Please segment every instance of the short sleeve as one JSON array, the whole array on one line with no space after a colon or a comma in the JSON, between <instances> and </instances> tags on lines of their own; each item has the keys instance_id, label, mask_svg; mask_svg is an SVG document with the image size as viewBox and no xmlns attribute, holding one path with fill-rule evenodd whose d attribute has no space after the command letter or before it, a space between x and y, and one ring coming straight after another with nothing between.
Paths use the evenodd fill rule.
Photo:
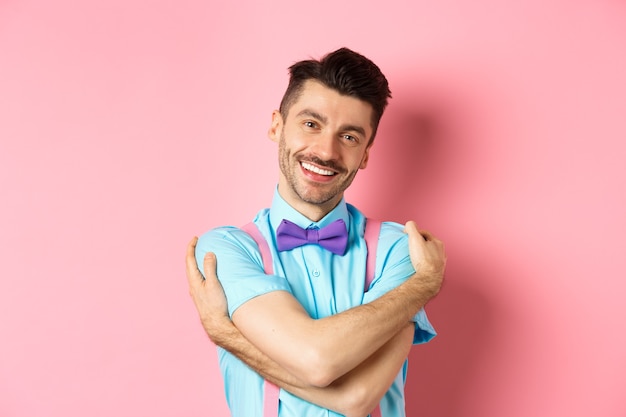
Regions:
<instances>
[{"instance_id":1,"label":"short sleeve","mask_svg":"<svg viewBox=\"0 0 626 417\"><path fill-rule=\"evenodd\" d=\"M253 298L274 291L285 291L292 293L286 278L273 275L267 275L264 270L261 255L256 242L245 232L237 227L226 226L214 229L206 233L199 238L196 248L196 261L201 271L204 257L207 252L215 252L217 259L217 275L227 298L229 313L232 316L236 309Z\"/></svg>"},{"instance_id":2,"label":"short sleeve","mask_svg":"<svg viewBox=\"0 0 626 417\"><path fill-rule=\"evenodd\" d=\"M409 257L408 242L408 235L403 232L403 226L393 222L383 222L381 229L376 256L376 269L372 283L364 296L363 302L367 303L376 299L405 282L415 271ZM412 319L415 323L414 344L426 343L436 336L436 332L429 320L423 307Z\"/></svg>"},{"instance_id":3,"label":"short sleeve","mask_svg":"<svg viewBox=\"0 0 626 417\"><path fill-rule=\"evenodd\" d=\"M434 328L428 319L426 312L423 307L416 315L414 318L415 328L413 344L421 344L426 343L433 339L437 334Z\"/></svg>"}]
</instances>

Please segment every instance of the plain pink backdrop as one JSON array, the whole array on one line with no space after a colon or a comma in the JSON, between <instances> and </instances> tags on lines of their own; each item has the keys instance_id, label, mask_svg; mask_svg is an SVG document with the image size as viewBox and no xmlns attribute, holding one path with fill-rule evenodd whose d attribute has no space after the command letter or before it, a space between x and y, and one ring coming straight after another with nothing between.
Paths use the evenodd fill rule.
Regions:
<instances>
[{"instance_id":1,"label":"plain pink backdrop","mask_svg":"<svg viewBox=\"0 0 626 417\"><path fill-rule=\"evenodd\" d=\"M408 1L236 2L116 0L105 2L0 0L0 417L147 416L228 416L214 348L203 332L188 294L184 273L184 248L191 237L220 224L241 225L269 203L277 177L275 145L265 137L271 114L286 87L286 68L292 63L346 45L372 58L388 76L394 94L367 167L357 178L347 197L369 215L400 222L413 219L445 240L450 262L444 289L427 310L440 336L411 352L408 415L428 417L626 416L626 338L624 334L626 149L626 6L623 1Z\"/></svg>"}]
</instances>

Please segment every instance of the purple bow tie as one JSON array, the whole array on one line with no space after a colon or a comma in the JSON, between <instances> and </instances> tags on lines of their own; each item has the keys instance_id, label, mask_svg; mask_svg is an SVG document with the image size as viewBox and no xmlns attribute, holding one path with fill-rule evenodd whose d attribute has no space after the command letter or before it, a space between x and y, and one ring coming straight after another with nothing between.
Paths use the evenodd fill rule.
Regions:
<instances>
[{"instance_id":1,"label":"purple bow tie","mask_svg":"<svg viewBox=\"0 0 626 417\"><path fill-rule=\"evenodd\" d=\"M317 244L334 253L343 256L346 249L348 238L347 229L344 221L340 219L333 222L327 226L320 229L315 228L309 229L303 229L294 223L287 220L283 220L277 229L277 247L279 251L284 251L308 244Z\"/></svg>"}]
</instances>

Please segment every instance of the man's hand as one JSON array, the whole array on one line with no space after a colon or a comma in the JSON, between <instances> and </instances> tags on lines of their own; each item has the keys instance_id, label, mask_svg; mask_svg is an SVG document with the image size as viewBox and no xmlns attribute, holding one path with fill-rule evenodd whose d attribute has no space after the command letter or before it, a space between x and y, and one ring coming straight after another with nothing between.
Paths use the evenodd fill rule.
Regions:
<instances>
[{"instance_id":1,"label":"man's hand","mask_svg":"<svg viewBox=\"0 0 626 417\"><path fill-rule=\"evenodd\" d=\"M413 221L410 221L405 224L405 231L409 236L409 251L411 260L416 271L416 275L425 286L432 292L432 297L438 293L442 283L446 264L446 257L443 243L428 232L424 231L419 231Z\"/></svg>"},{"instance_id":2,"label":"man's hand","mask_svg":"<svg viewBox=\"0 0 626 417\"><path fill-rule=\"evenodd\" d=\"M186 274L188 279L189 291L198 312L204 328L212 341L218 343L225 331L232 330L233 325L228 315L227 302L223 289L217 278L216 269L217 260L215 254L210 252L205 255L203 267L206 280L202 275L197 266L195 255L195 249L198 238L194 237L187 246L186 263Z\"/></svg>"}]
</instances>

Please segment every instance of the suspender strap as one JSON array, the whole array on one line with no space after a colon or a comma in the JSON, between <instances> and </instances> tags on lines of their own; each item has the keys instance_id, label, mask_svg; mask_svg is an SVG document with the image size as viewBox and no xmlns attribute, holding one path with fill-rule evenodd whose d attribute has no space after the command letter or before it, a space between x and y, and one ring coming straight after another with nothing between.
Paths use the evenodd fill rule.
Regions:
<instances>
[{"instance_id":1,"label":"suspender strap","mask_svg":"<svg viewBox=\"0 0 626 417\"><path fill-rule=\"evenodd\" d=\"M254 222L250 222L241 228L252 237L258 245L262 259L265 273L269 275L273 274L272 256L267 242ZM265 380L264 383L264 398L263 415L266 416L278 417L279 397L280 391L279 387Z\"/></svg>"},{"instance_id":2,"label":"suspender strap","mask_svg":"<svg viewBox=\"0 0 626 417\"><path fill-rule=\"evenodd\" d=\"M367 248L366 274L365 287L364 291L367 292L374 278L376 262L377 249L381 226L381 221L367 218L366 221L366 225L364 233L364 238L366 242ZM377 404L376 408L371 412L370 417L381 417L380 404Z\"/></svg>"},{"instance_id":3,"label":"suspender strap","mask_svg":"<svg viewBox=\"0 0 626 417\"><path fill-rule=\"evenodd\" d=\"M264 401L263 416L268 417L278 417L279 413L279 402L280 388L266 380L264 382Z\"/></svg>"},{"instance_id":4,"label":"suspender strap","mask_svg":"<svg viewBox=\"0 0 626 417\"><path fill-rule=\"evenodd\" d=\"M251 222L240 228L248 233L258 245L262 259L265 273L268 275L272 275L273 273L272 256L267 242L256 225L255 223Z\"/></svg>"},{"instance_id":5,"label":"suspender strap","mask_svg":"<svg viewBox=\"0 0 626 417\"><path fill-rule=\"evenodd\" d=\"M367 249L365 292L367 292L374 278L376 261L376 254L381 225L381 221L367 218L366 225L364 233ZM273 274L272 256L267 242L256 225L252 221L240 228L248 233L258 245L266 274ZM264 400L263 417L278 417L279 400L280 388L266 380L264 382ZM380 405L377 406L370 415L372 417L381 417Z\"/></svg>"},{"instance_id":6,"label":"suspender strap","mask_svg":"<svg viewBox=\"0 0 626 417\"><path fill-rule=\"evenodd\" d=\"M381 221L367 218L366 221L366 225L364 233L364 238L366 242L367 250L366 272L365 291L366 293L368 291L375 274L376 258L377 247L381 226Z\"/></svg>"}]
</instances>

